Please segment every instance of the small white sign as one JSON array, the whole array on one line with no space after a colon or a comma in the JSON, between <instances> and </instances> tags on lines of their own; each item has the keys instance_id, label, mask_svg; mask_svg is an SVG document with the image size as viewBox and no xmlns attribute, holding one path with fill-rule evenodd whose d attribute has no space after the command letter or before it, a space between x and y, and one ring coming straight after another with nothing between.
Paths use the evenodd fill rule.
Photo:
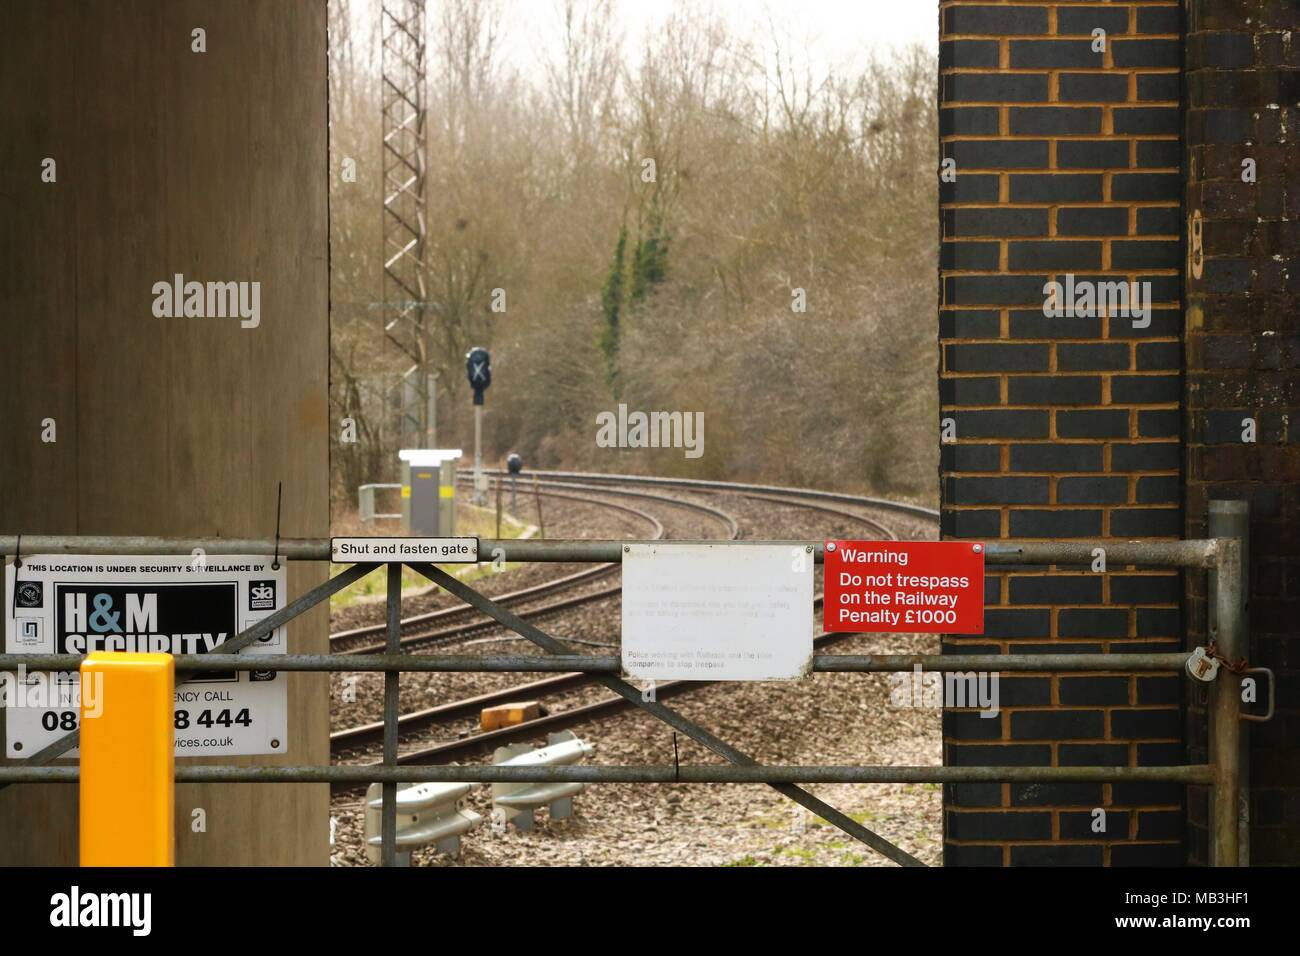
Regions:
<instances>
[{"instance_id":1,"label":"small white sign","mask_svg":"<svg viewBox=\"0 0 1300 956\"><path fill-rule=\"evenodd\" d=\"M813 649L813 556L804 545L709 544L638 544L626 546L622 564L622 664L626 676L649 680L770 680L806 677L811 669Z\"/></svg>"},{"instance_id":2,"label":"small white sign","mask_svg":"<svg viewBox=\"0 0 1300 956\"><path fill-rule=\"evenodd\" d=\"M474 563L478 561L478 539L474 537L445 537L433 538L411 537L337 537L331 539L332 562L351 563L391 562Z\"/></svg>"},{"instance_id":3,"label":"small white sign","mask_svg":"<svg viewBox=\"0 0 1300 956\"><path fill-rule=\"evenodd\" d=\"M83 654L98 651L159 652L175 654L222 653L224 643L286 605L286 568L272 569L270 557L229 555L183 556L33 555L24 557L21 569L5 566L6 592L14 597L5 610L5 650L12 654ZM266 657L267 670L198 673L174 690L175 756L180 757L227 756L284 753L287 749L287 673L273 671L275 656L286 653L286 632L283 626L238 653ZM81 699L80 673L24 671L0 683L0 702L5 708L7 758L26 758L79 727ZM87 709L97 708L87 693Z\"/></svg>"}]
</instances>

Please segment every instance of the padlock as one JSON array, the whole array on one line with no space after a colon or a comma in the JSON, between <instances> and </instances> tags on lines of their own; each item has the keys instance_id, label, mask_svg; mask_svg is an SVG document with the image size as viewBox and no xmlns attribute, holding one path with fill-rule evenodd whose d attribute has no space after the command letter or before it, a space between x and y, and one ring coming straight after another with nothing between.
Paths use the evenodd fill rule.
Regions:
<instances>
[{"instance_id":1,"label":"padlock","mask_svg":"<svg viewBox=\"0 0 1300 956\"><path fill-rule=\"evenodd\" d=\"M1220 665L1220 661L1209 656L1204 647L1196 647L1186 662L1187 673L1194 679L1209 683L1215 681Z\"/></svg>"}]
</instances>

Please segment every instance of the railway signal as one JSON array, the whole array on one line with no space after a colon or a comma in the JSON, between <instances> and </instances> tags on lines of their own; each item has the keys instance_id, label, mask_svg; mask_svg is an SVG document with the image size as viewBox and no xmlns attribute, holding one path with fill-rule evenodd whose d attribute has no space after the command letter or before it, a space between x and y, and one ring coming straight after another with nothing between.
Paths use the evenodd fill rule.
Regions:
<instances>
[{"instance_id":1,"label":"railway signal","mask_svg":"<svg viewBox=\"0 0 1300 956\"><path fill-rule=\"evenodd\" d=\"M481 506L484 502L484 477L482 469L481 444L481 422L484 393L491 383L491 373L490 354L484 347L472 347L466 355L466 372L469 383L474 392L475 420L474 491L474 503Z\"/></svg>"},{"instance_id":2,"label":"railway signal","mask_svg":"<svg viewBox=\"0 0 1300 956\"><path fill-rule=\"evenodd\" d=\"M491 385L491 374L490 355L488 351L481 347L474 347L466 355L466 368L468 381L474 392L474 404L480 407L483 403L483 392Z\"/></svg>"}]
</instances>

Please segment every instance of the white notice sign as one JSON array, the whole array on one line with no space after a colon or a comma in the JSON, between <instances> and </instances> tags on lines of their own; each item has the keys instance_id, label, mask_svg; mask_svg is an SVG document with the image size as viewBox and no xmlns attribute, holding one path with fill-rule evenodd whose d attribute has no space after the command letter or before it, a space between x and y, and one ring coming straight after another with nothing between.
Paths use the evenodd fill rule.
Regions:
<instances>
[{"instance_id":1,"label":"white notice sign","mask_svg":"<svg viewBox=\"0 0 1300 956\"><path fill-rule=\"evenodd\" d=\"M434 538L412 537L338 537L331 539L331 559L336 563L388 563L393 561L440 563L476 563L478 559L478 537L448 537Z\"/></svg>"},{"instance_id":2,"label":"white notice sign","mask_svg":"<svg viewBox=\"0 0 1300 956\"><path fill-rule=\"evenodd\" d=\"M220 653L224 643L285 606L285 566L272 570L269 556L188 556L33 555L22 558L22 568L6 565L5 652L23 654L84 654L94 651L160 652L174 654ZM286 673L270 670L202 672L174 689L175 756L225 756L282 753L288 749ZM78 671L5 673L0 702L5 705L6 756L27 758L78 727L81 693ZM238 653L267 656L268 669L287 650L284 626ZM94 702L88 695L87 709L111 705L111 701Z\"/></svg>"},{"instance_id":3,"label":"white notice sign","mask_svg":"<svg viewBox=\"0 0 1300 956\"><path fill-rule=\"evenodd\" d=\"M728 544L657 544L628 545L622 561L622 664L626 676L650 680L766 680L804 677L810 672L813 649L813 555L805 546Z\"/></svg>"}]
</instances>

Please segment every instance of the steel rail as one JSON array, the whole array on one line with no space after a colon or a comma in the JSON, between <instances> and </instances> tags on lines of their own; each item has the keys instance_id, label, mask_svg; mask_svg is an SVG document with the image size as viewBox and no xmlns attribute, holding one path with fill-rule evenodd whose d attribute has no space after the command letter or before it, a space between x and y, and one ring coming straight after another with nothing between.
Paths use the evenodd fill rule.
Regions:
<instances>
[{"instance_id":1,"label":"steel rail","mask_svg":"<svg viewBox=\"0 0 1300 956\"><path fill-rule=\"evenodd\" d=\"M374 667L374 661L359 667L342 667L334 659L309 656L296 656L291 662L288 656L277 656L277 666L282 670L313 670L340 671L344 670L423 671L435 669L419 659L404 661L399 656L388 656L386 666ZM178 670L216 670L215 662L223 656L232 660L221 667L232 670L265 670L265 663L227 654L209 657L183 654L177 657ZM891 538L897 537L892 531L872 518L815 502L795 501L755 493L744 496L781 505L824 511L870 525ZM401 715L398 719L398 727L404 732L464 711L469 705L467 701L453 701L449 704ZM706 512L724 520L734 537L740 530L734 516L699 503L638 492L620 492L628 496L665 502L673 505ZM23 666L23 660L34 669L73 670L80 665L81 657L64 654L64 656L12 656L17 659L13 666ZM383 722L377 722L331 734L331 743L337 747L356 744L382 734ZM528 617L535 617L620 593L620 589L613 588L590 596L582 596L530 611ZM590 676L581 672L563 674L545 683L552 691L590 682ZM653 515L615 502L598 502L613 509L622 510L654 523L656 538L663 534L663 527ZM337 638L387 631L387 623L329 636L332 642ZM400 624L411 624L453 611L473 611L472 607L464 606L405 619ZM513 687L485 696L491 700L502 700L532 688ZM447 628L446 635L451 636L480 628L496 626L494 622L484 622L465 628ZM347 656L384 652L386 644L367 646L347 652ZM401 638L399 644L403 646L422 643L435 635L417 635ZM497 597L498 602L524 596L528 592L537 593L538 587ZM584 498L546 491L547 496L590 501ZM485 658L472 658L465 662L464 670L474 670L473 661L481 661ZM618 494L616 489L590 488L596 492ZM0 653L0 670L10 656ZM575 576L570 575L563 583L570 584ZM555 670L554 664L542 670ZM580 576L586 576L590 572L580 572ZM555 588L555 581L551 581L550 587ZM608 568L598 568L603 573Z\"/></svg>"},{"instance_id":2,"label":"steel rail","mask_svg":"<svg viewBox=\"0 0 1300 956\"><path fill-rule=\"evenodd\" d=\"M1214 863L1235 866L1240 860L1240 738L1233 718L1239 717L1240 705L1232 678L1214 688L1209 765L1162 767L933 767L765 768L692 722L654 702L642 701L636 688L608 674L597 679L627 700L726 758L743 773L750 773L900 863L920 864L915 858L798 788L772 780L797 771L802 782L838 777L844 782L912 782L912 772L924 774L920 782L1093 780L1104 781L1148 779L1213 785ZM1112 566L1211 568L1211 636L1222 635L1229 652L1245 631L1245 564L1240 534L1204 540L1167 542L1090 540L1058 541L1000 541L988 543L986 557L990 565L1087 565L1101 552ZM211 543L210 553L271 553L274 546L285 559L320 560L319 553L329 554L325 539L291 541L24 535L30 553L186 553ZM386 709L387 767L183 767L179 774L196 779L254 779L272 782L281 779L342 779L355 772L368 781L428 780L444 773L461 777L517 768L398 767L394 756L396 700ZM412 568L554 655L580 660L561 643L430 564L411 564ZM722 781L716 767L596 767L541 768L574 774L563 779L581 780L583 771L604 771L608 782L626 773L629 782L659 782L658 775L671 771L673 782L737 782L748 782L735 777ZM79 735L73 732L18 765L0 768L0 786L19 780L75 779L76 767L40 767L74 745ZM303 601L314 603L374 569L376 565L357 565L314 589L227 644L231 650L269 630L284 615L291 617L303 611ZM589 560L604 552L619 561L626 542L513 542L540 561ZM0 537L0 552L13 553L18 541L12 535ZM1051 666L1052 655L1033 656L1034 667ZM1002 655L990 655L998 668L1008 663ZM10 655L24 666L34 655ZM889 774L901 772L909 779L887 779ZM1221 536L1233 530L1219 527Z\"/></svg>"},{"instance_id":3,"label":"steel rail","mask_svg":"<svg viewBox=\"0 0 1300 956\"><path fill-rule=\"evenodd\" d=\"M331 560L330 538L249 538L23 534L22 539L25 553L60 554L97 553L128 555L141 554L190 554L198 547L210 554L274 555L278 552L281 558L293 560ZM774 486L688 479L609 475L596 473L535 472L529 474L577 478L590 482L613 482L690 487L720 491L750 491L800 496L900 511L935 520L939 513L933 509L879 498L810 489L788 489ZM18 535L0 533L0 555L10 556L18 552ZM511 542L480 539L480 545L504 545ZM504 474L498 469L484 469L487 474ZM533 560L561 560L548 557Z\"/></svg>"},{"instance_id":4,"label":"steel rail","mask_svg":"<svg viewBox=\"0 0 1300 956\"><path fill-rule=\"evenodd\" d=\"M804 508L851 519L867 524L889 540L898 540L898 534L875 519L820 502L783 499L779 497L762 494L745 492L740 496L750 500L761 501L787 507Z\"/></svg>"},{"instance_id":5,"label":"steel rail","mask_svg":"<svg viewBox=\"0 0 1300 956\"><path fill-rule=\"evenodd\" d=\"M612 563L516 592L496 597L497 602L514 608L528 597L536 597L566 589L581 581L607 574L613 569ZM898 540L898 535L875 519L818 502L788 501L765 495L745 493L743 497L791 507L810 509L864 523L889 540ZM539 619L554 613L597 602L621 595L621 586L612 586L600 590L576 595L520 612L528 619ZM477 621L403 637L400 642L403 647L417 647L432 643L444 643L466 635L497 627L493 621ZM453 614L462 615L474 611L469 606L442 609L403 619L403 626ZM330 635L331 644L350 637L379 632L380 625L372 625ZM384 644L377 643L348 649L348 653L357 654L382 653L386 648ZM592 501L565 495L558 495L571 500ZM655 540L661 540L663 528L661 524ZM618 508L614 503L601 502Z\"/></svg>"},{"instance_id":6,"label":"steel rail","mask_svg":"<svg viewBox=\"0 0 1300 956\"><path fill-rule=\"evenodd\" d=\"M635 498L642 500L655 500L672 506L681 507L707 514L719 519L728 527L729 532L727 540L734 540L740 537L740 526L734 516L717 508L699 502L636 490L608 487L601 485L587 485L576 483L564 483L561 487Z\"/></svg>"},{"instance_id":7,"label":"steel rail","mask_svg":"<svg viewBox=\"0 0 1300 956\"><path fill-rule=\"evenodd\" d=\"M536 695L570 690L591 683L593 671L587 670L520 685L515 685L465 699L406 713L398 718L399 733L415 733L441 721L462 717L475 710ZM617 697L554 714L547 714L511 727L472 736L409 753L404 757L416 761L441 758L449 759L480 752L492 743L522 739L546 729L562 729L617 708L622 699ZM897 540L897 534L876 520L834 505L807 501L790 501L763 494L745 492L744 497L780 505L813 510L865 523L890 540ZM372 743L384 732L383 720L333 731L330 736L331 752L341 752ZM526 619L535 620L550 613L597 600L596 595L581 595L522 613ZM701 681L680 690L710 686L717 682ZM598 593L603 597L621 594L621 587ZM471 630L467 627L443 632L449 636ZM609 658L616 663L608 672L621 671L617 658ZM814 597L814 609L822 604L822 594ZM498 626L490 621L473 626L487 628ZM822 634L813 639L816 645L831 635ZM420 639L411 636L401 643L421 643ZM361 648L352 653L369 653L371 649ZM669 682L661 687L675 687L678 682Z\"/></svg>"},{"instance_id":8,"label":"steel rail","mask_svg":"<svg viewBox=\"0 0 1300 956\"><path fill-rule=\"evenodd\" d=\"M1189 654L1173 652L1165 654L1075 655L989 655L982 658L919 655L848 658L842 655L814 658L814 672L846 671L881 672L919 667L929 671L978 670L991 671L1081 671L1180 670ZM527 739L541 732L561 729L600 718L624 705L622 699L615 697L593 702L506 728L430 746L402 754L402 763L457 759L479 753L502 742ZM555 678L539 687L512 686L485 696L490 702L481 706L520 699L520 695L570 690L591 682L591 677L583 678L580 673ZM403 733L415 733L438 721L465 713L459 702L451 702L442 708L436 707L405 714L398 720ZM331 746L353 748L375 738L378 723L347 728L331 735ZM699 681L677 689L675 681L657 685L656 694L675 693L710 686L715 682ZM873 520L824 505L801 502L795 505L810 507L876 524ZM586 670L586 674L622 672L617 658L606 658L613 663L600 670L594 667ZM746 495L783 504L784 500L758 495ZM970 663L961 666L950 666L952 659ZM821 634L814 639L820 643L829 635ZM814 607L821 602L821 595L815 596ZM892 537L889 529L876 525Z\"/></svg>"},{"instance_id":9,"label":"steel rail","mask_svg":"<svg viewBox=\"0 0 1300 956\"><path fill-rule=\"evenodd\" d=\"M435 760L454 760L483 753L502 743L531 739L545 732L565 729L619 709L628 702L620 696L612 696L503 727L405 752L399 756L399 763L424 763ZM575 689L593 683L597 674L621 674L622 666L619 657L590 657L582 666L542 681L508 687L479 696L403 715L398 722L402 733L418 732L439 721L462 716L471 711L471 702L482 700L481 707L524 699L539 692L553 693ZM383 725L381 721L330 733L331 751L349 749L372 742ZM655 693L658 698L711 686L717 681L663 681L656 683ZM550 662L550 656L537 658L511 658L512 661L533 660ZM485 658L466 657L466 671L478 670L468 663ZM850 635L821 635L832 640Z\"/></svg>"},{"instance_id":10,"label":"steel rail","mask_svg":"<svg viewBox=\"0 0 1300 956\"><path fill-rule=\"evenodd\" d=\"M573 608L602 601L621 594L621 587L613 586L594 591L582 593L540 605L518 608L518 604L528 604L527 599L507 604L528 619L538 619ZM399 646L403 648L411 648L448 643L478 632L499 627L491 620L476 620L434 630L401 636ZM341 652L350 656L383 653L387 650L385 644L367 644ZM566 584L553 590L561 590L574 585Z\"/></svg>"},{"instance_id":11,"label":"steel rail","mask_svg":"<svg viewBox=\"0 0 1300 956\"><path fill-rule=\"evenodd\" d=\"M646 701L638 688L611 675L599 675L596 680L610 690L733 764L755 766L757 761L696 723L655 701ZM475 592L435 565L427 563L411 563L412 569L444 587L462 600L475 606L551 655L572 653L564 643ZM802 788L786 783L771 783L775 790L902 866L925 866L919 859Z\"/></svg>"},{"instance_id":12,"label":"steel rail","mask_svg":"<svg viewBox=\"0 0 1300 956\"><path fill-rule=\"evenodd\" d=\"M534 597L541 597L562 589L609 574L615 567L611 564L586 569L522 589L497 596L498 601L509 606ZM661 540L666 530L656 517L644 511L616 502L598 502L588 498L548 491L546 496L605 506L611 509L631 514L651 525L653 540ZM457 605L402 618L403 628L446 618L466 616L474 612L468 605ZM330 645L354 638L385 633L387 624L381 623L330 633Z\"/></svg>"},{"instance_id":13,"label":"steel rail","mask_svg":"<svg viewBox=\"0 0 1300 956\"><path fill-rule=\"evenodd\" d=\"M689 482L684 482L683 490L699 493L721 494L734 493L741 497L791 507L802 507L856 520L870 525L891 539L897 539L896 535L877 520L815 500L798 500L808 492L798 491L779 494L771 494L748 490L739 490L726 482L709 483L709 487L703 488ZM587 485L572 482L543 480L535 482L540 488L574 488L603 493L634 495L645 494L625 489L610 489L603 484ZM859 507L874 507L876 499L864 499L854 502ZM676 481L664 478L658 484L668 487L677 487ZM458 475L458 482L470 482L472 476ZM500 480L501 472L490 472L496 479ZM671 499L676 502L691 503L688 499ZM851 502L853 496L844 496ZM543 494L554 495L552 490Z\"/></svg>"},{"instance_id":14,"label":"steel rail","mask_svg":"<svg viewBox=\"0 0 1300 956\"><path fill-rule=\"evenodd\" d=\"M477 715L485 708L522 699L531 699L534 695L570 689L590 682L589 672L583 671L574 672L559 666L543 668L548 672L552 670L562 671L554 676L457 700L401 715L398 720L399 734L407 734L441 721ZM384 726L382 720L335 731L330 734L330 748L332 754L371 744L380 736ZM463 661L466 671L483 672L472 663L483 658L468 658Z\"/></svg>"},{"instance_id":15,"label":"steel rail","mask_svg":"<svg viewBox=\"0 0 1300 956\"><path fill-rule=\"evenodd\" d=\"M489 620L480 620L420 634L408 635L400 640L401 647L417 647L432 643L442 643L480 631L495 628L497 624ZM735 540L740 531L738 523L732 515L706 505L638 491L620 492L598 487L599 492L605 494L625 494L631 497L654 500L709 514L727 525L729 533L727 540ZM544 606L521 611L527 618L534 619L571 608L600 601L621 593L621 587L613 586L599 591L576 595ZM612 562L531 588L533 597L566 589L580 579L587 580L611 573L617 567ZM371 644L349 650L353 654L382 653L388 649L385 644ZM656 529L655 540L662 540L666 532L661 522L646 513L641 514L653 521ZM561 497L636 511L610 502L596 502L592 499L581 499L576 496L561 495ZM474 609L467 605L429 614L456 612L473 613ZM407 624L414 622L418 618L409 618L402 623ZM526 601L520 600L509 603L512 607ZM504 595L495 599L503 604ZM332 644L338 635L330 635Z\"/></svg>"},{"instance_id":16,"label":"steel rail","mask_svg":"<svg viewBox=\"0 0 1300 956\"><path fill-rule=\"evenodd\" d=\"M925 673L1017 672L1120 673L1180 672L1191 653L1177 652L1162 654L1011 655L1009 660L993 655L814 655L813 673L884 673L920 670ZM629 705L623 697L611 696L509 726L400 753L398 763L416 764L463 759L484 753L504 743L524 740L598 719ZM591 657L571 672L530 685L518 685L481 696L482 706L518 700L527 694L570 690L591 683L595 673L620 674L622 661L615 657ZM467 715L475 710L472 698L405 715L399 721L402 733L411 733L437 721ZM549 666L528 665L521 659L456 658L447 662L456 669L493 671L504 670L551 670ZM342 750L372 742L383 727L380 722L331 733L331 749ZM707 687L718 682L704 681L668 681L655 683L656 699ZM822 634L816 640L836 640L852 636L845 634ZM483 661L486 666L473 668L473 660Z\"/></svg>"},{"instance_id":17,"label":"steel rail","mask_svg":"<svg viewBox=\"0 0 1300 956\"><path fill-rule=\"evenodd\" d=\"M847 503L869 504L887 510L894 510L937 521L940 513L935 509L920 505L848 493L811 489L798 489L760 484L653 476L613 475L601 473L550 471L533 471L529 474L557 481L616 482L713 490L749 491L782 495L797 494L803 496ZM504 474L500 469L483 469L489 475Z\"/></svg>"}]
</instances>

